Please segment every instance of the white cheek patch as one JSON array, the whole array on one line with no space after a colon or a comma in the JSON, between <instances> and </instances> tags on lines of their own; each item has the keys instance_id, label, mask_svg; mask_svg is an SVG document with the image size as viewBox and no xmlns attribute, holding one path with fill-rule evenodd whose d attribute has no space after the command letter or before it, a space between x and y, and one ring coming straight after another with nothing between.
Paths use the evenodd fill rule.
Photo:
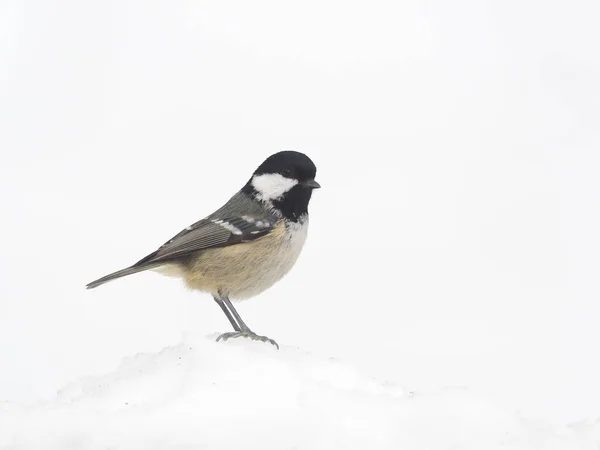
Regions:
<instances>
[{"instance_id":1,"label":"white cheek patch","mask_svg":"<svg viewBox=\"0 0 600 450\"><path fill-rule=\"evenodd\" d=\"M261 175L255 175L252 179L251 184L258 193L261 200L270 201L278 199L291 189L298 184L298 180L287 178L279 174L263 174Z\"/></svg>"}]
</instances>

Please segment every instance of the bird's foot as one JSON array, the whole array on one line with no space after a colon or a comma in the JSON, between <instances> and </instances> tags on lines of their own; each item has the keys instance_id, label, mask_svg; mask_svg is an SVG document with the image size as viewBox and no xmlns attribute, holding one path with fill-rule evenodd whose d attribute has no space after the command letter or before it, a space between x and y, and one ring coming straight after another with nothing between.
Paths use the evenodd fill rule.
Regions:
<instances>
[{"instance_id":1,"label":"bird's foot","mask_svg":"<svg viewBox=\"0 0 600 450\"><path fill-rule=\"evenodd\" d=\"M259 341L267 343L267 342L272 344L279 350L279 346L276 341L265 336L258 335L250 330L241 330L243 331L228 332L221 334L216 340L217 342L221 340L226 341L231 338L236 338L240 337L249 338L253 340Z\"/></svg>"}]
</instances>

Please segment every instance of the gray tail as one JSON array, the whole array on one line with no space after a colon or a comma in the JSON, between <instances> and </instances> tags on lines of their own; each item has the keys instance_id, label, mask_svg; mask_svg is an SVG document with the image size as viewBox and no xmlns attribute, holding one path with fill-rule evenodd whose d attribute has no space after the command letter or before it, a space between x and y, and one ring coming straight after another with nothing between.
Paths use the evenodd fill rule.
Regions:
<instances>
[{"instance_id":1,"label":"gray tail","mask_svg":"<svg viewBox=\"0 0 600 450\"><path fill-rule=\"evenodd\" d=\"M115 272L107 275L92 282L86 285L86 289L92 289L110 281L126 276L154 268L161 264L149 264L147 265L140 265L142 266L135 265Z\"/></svg>"}]
</instances>

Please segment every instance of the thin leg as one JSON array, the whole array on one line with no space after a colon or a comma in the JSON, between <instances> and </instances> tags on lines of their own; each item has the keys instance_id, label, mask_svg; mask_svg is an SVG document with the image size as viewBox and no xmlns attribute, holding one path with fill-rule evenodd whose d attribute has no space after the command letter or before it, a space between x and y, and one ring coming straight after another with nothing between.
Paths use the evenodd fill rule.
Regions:
<instances>
[{"instance_id":1,"label":"thin leg","mask_svg":"<svg viewBox=\"0 0 600 450\"><path fill-rule=\"evenodd\" d=\"M246 331L250 331L249 327L246 325L240 316L227 296L223 296L223 301L227 306L227 307L233 315L235 318L241 329L242 330Z\"/></svg>"},{"instance_id":2,"label":"thin leg","mask_svg":"<svg viewBox=\"0 0 600 450\"><path fill-rule=\"evenodd\" d=\"M222 298L220 296L214 295L213 297L215 301L221 308L227 317L233 327L235 331L241 331L240 327L234 318L231 314L224 302ZM239 316L236 311L236 314L235 312L236 317L240 317ZM242 321L243 326L245 326ZM229 302L228 298L227 301Z\"/></svg>"},{"instance_id":3,"label":"thin leg","mask_svg":"<svg viewBox=\"0 0 600 450\"><path fill-rule=\"evenodd\" d=\"M221 301L220 305L232 324L237 323L234 326L235 332L230 332L222 334L217 338L217 341L223 340L225 341L231 338L243 337L264 342L268 342L275 346L278 350L279 347L276 341L265 336L260 336L250 330L248 326L244 322L239 315L229 299L225 294L218 297ZM215 296L215 301L216 299L218 304L219 302ZM232 318L230 314L234 316ZM238 325L239 323L239 327L235 327Z\"/></svg>"}]
</instances>

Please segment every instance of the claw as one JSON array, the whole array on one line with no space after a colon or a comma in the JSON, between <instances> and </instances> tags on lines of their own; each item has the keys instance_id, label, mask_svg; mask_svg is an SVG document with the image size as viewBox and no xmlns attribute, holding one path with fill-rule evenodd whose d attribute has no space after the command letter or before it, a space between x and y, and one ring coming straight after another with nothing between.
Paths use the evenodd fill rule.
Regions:
<instances>
[{"instance_id":1,"label":"claw","mask_svg":"<svg viewBox=\"0 0 600 450\"><path fill-rule=\"evenodd\" d=\"M249 338L253 340L270 343L278 349L280 348L276 341L265 336L261 336L249 330L245 330L241 331L229 332L224 333L217 337L216 341L218 342L221 340L226 341L231 338L236 338L240 337Z\"/></svg>"}]
</instances>

